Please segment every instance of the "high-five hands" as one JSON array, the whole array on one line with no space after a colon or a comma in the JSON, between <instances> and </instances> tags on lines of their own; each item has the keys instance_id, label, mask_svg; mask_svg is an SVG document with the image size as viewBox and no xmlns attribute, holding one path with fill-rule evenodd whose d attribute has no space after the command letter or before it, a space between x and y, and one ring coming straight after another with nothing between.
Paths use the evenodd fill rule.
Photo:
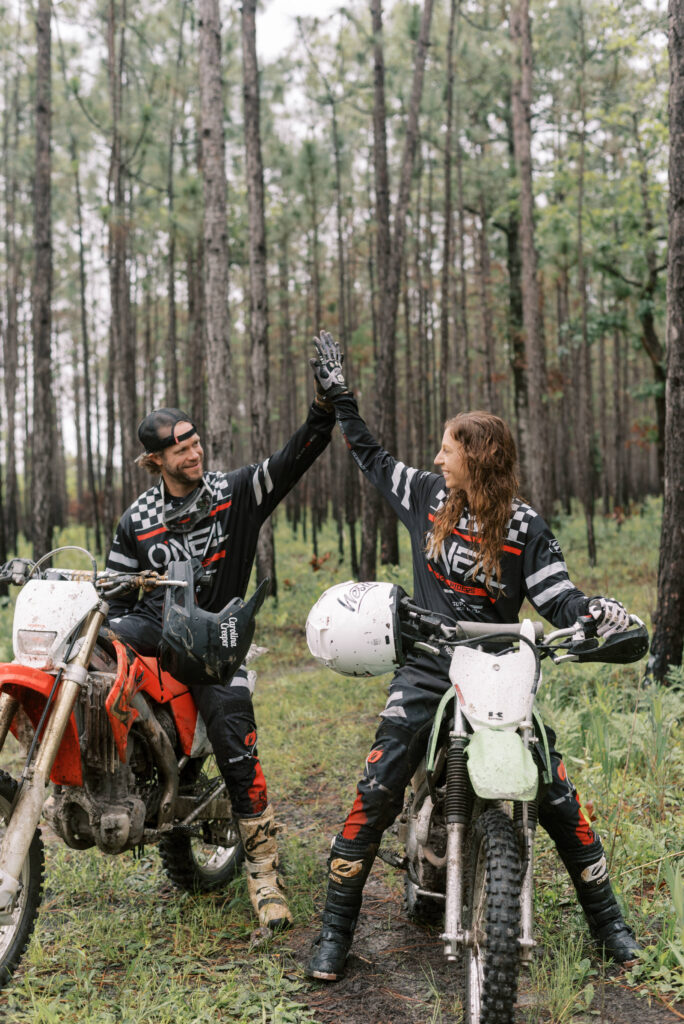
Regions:
<instances>
[{"instance_id":1,"label":"high-five hands","mask_svg":"<svg viewBox=\"0 0 684 1024\"><path fill-rule=\"evenodd\" d=\"M309 360L314 374L317 401L327 404L335 396L348 391L342 368L343 358L339 345L329 332L321 330L320 336L313 339L316 357Z\"/></svg>"}]
</instances>

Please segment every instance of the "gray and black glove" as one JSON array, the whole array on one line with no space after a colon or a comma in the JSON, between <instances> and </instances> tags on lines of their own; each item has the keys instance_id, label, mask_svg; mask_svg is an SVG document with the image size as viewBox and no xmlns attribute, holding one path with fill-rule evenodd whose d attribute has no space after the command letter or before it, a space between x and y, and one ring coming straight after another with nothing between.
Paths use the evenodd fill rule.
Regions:
<instances>
[{"instance_id":1,"label":"gray and black glove","mask_svg":"<svg viewBox=\"0 0 684 1024\"><path fill-rule=\"evenodd\" d=\"M314 375L317 401L321 404L328 404L336 395L347 393L348 389L342 369L343 357L339 345L329 332L321 331L320 337L312 339L316 354L316 358L309 359Z\"/></svg>"},{"instance_id":2,"label":"gray and black glove","mask_svg":"<svg viewBox=\"0 0 684 1024\"><path fill-rule=\"evenodd\" d=\"M614 599L601 597L594 597L589 600L588 611L595 621L597 634L605 638L628 629L631 623L632 618L620 601Z\"/></svg>"}]
</instances>

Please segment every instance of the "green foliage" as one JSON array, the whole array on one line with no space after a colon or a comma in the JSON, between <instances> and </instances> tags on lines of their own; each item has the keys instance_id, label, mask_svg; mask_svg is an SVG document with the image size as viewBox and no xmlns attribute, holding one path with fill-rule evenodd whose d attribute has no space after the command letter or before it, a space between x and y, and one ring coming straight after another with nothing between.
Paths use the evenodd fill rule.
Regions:
<instances>
[{"instance_id":1,"label":"green foliage","mask_svg":"<svg viewBox=\"0 0 684 1024\"><path fill-rule=\"evenodd\" d=\"M152 849L140 859L105 857L94 851L72 852L57 843L47 843L48 892L26 960L13 984L0 996L0 1013L18 1024L76 1019L92 1024L214 1020L242 1024L312 1020L300 956L286 934L252 950L253 919L242 877L226 893L192 897L169 888ZM628 977L640 990L682 996L684 944L684 891L679 857L684 845L679 796L684 788L684 732L677 688L642 689L641 666L571 666L547 667L540 697L545 719L557 729L566 764L610 855L613 881L627 917L647 949ZM298 930L311 922L320 903L326 848L348 810L384 701L388 678L352 681L313 664L304 641L304 623L308 610L326 587L351 577L348 561L338 555L338 538L331 522L318 533L318 559L312 559L310 538L291 530L282 511L275 531L280 595L260 612L256 640L269 650L255 664L259 677L255 697L259 727L259 748L272 799L284 812L283 871ZM540 948L529 977L534 1007L529 1020L571 1021L574 1014L593 1011L602 978L569 882L546 835L540 830L537 847L536 930ZM588 593L614 593L648 622L655 591L659 504L649 501L618 528L614 521L597 522L600 557L597 568L587 566L580 515L559 523L558 534L574 580ZM402 530L402 565L383 568L381 575L411 590L410 556ZM425 1019L439 1020L445 1011L429 977L424 981ZM0 610L0 642L8 649L10 609ZM59 538L76 544L84 538L72 530ZM394 890L402 881L379 864Z\"/></svg>"}]
</instances>

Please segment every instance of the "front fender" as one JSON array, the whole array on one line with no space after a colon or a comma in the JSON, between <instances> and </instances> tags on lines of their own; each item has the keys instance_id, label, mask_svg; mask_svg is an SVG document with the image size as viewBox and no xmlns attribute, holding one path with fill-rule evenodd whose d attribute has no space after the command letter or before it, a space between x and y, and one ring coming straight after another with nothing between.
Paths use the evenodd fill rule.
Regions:
<instances>
[{"instance_id":1,"label":"front fender","mask_svg":"<svg viewBox=\"0 0 684 1024\"><path fill-rule=\"evenodd\" d=\"M480 798L496 800L508 799L524 801L532 800L537 795L538 781L538 770L531 753L526 747L517 732L482 729L473 734L466 749L468 773L475 792Z\"/></svg>"},{"instance_id":2,"label":"front fender","mask_svg":"<svg viewBox=\"0 0 684 1024\"><path fill-rule=\"evenodd\" d=\"M0 664L0 692L6 692L18 700L36 732L49 695L53 687L55 677L49 673L15 663ZM64 785L83 786L83 781L80 748L75 718L73 714L69 718L61 744L51 772L50 779L55 784ZM16 719L10 727L13 735L17 736Z\"/></svg>"}]
</instances>

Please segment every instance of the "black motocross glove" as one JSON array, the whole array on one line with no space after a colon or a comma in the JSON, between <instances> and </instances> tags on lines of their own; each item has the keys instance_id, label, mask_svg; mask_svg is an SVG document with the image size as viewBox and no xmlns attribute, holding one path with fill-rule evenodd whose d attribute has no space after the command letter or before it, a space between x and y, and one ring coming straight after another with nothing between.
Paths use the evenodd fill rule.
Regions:
<instances>
[{"instance_id":1,"label":"black motocross glove","mask_svg":"<svg viewBox=\"0 0 684 1024\"><path fill-rule=\"evenodd\" d=\"M316 353L316 357L309 360L314 374L317 402L326 404L337 395L349 392L347 386L342 369L343 356L337 343L329 332L321 331L319 338L314 338L313 343Z\"/></svg>"}]
</instances>

